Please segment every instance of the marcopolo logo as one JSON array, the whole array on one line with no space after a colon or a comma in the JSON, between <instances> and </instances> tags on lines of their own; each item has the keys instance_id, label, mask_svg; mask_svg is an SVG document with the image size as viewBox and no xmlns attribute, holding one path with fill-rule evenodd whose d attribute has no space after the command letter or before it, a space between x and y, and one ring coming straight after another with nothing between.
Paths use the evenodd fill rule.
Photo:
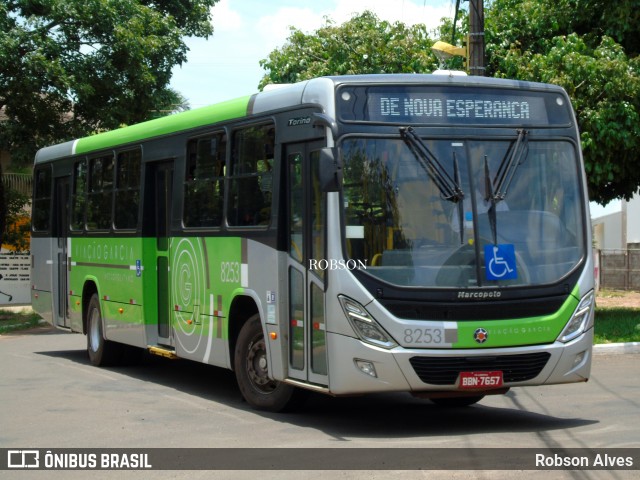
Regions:
<instances>
[{"instance_id":1,"label":"marcopolo logo","mask_svg":"<svg viewBox=\"0 0 640 480\"><path fill-rule=\"evenodd\" d=\"M475 300L496 299L501 297L501 291L458 291L457 296L457 300Z\"/></svg>"},{"instance_id":2,"label":"marcopolo logo","mask_svg":"<svg viewBox=\"0 0 640 480\"><path fill-rule=\"evenodd\" d=\"M309 269L313 271L314 270L367 270L367 260L357 260L351 259L347 260L341 259L331 259L329 260L325 259L309 259Z\"/></svg>"}]
</instances>

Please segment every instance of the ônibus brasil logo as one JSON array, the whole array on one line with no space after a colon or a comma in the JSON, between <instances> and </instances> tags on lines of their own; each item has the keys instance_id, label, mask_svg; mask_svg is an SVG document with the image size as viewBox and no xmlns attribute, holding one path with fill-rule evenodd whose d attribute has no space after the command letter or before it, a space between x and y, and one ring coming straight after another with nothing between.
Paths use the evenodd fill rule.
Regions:
<instances>
[{"instance_id":1,"label":"\u00f4nibus brasil logo","mask_svg":"<svg viewBox=\"0 0 640 480\"><path fill-rule=\"evenodd\" d=\"M329 259L331 260L323 259L309 259L309 270L367 270L367 260L357 260L351 259L347 260L341 259Z\"/></svg>"}]
</instances>

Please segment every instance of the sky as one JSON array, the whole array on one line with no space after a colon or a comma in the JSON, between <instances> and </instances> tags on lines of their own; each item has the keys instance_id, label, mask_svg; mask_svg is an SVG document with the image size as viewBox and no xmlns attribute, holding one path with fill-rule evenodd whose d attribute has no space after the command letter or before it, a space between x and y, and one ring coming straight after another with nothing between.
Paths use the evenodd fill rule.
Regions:
<instances>
[{"instance_id":1,"label":"sky","mask_svg":"<svg viewBox=\"0 0 640 480\"><path fill-rule=\"evenodd\" d=\"M192 109L258 92L258 84L266 72L259 66L259 61L266 58L270 52L283 46L290 33L289 27L293 26L306 33L312 33L325 24L324 18L329 16L337 25L347 21L355 14L368 9L374 12L381 20L400 21L408 25L424 23L429 31L435 29L443 17L453 18L456 0L268 0L220 0L212 9L214 33L206 40L198 38L187 38L186 43L189 48L188 61L181 66L174 67L171 86L185 97ZM620 201L615 201L604 207L591 202L591 214L593 218L619 211L621 207ZM466 2L460 2L466 8Z\"/></svg>"},{"instance_id":2,"label":"sky","mask_svg":"<svg viewBox=\"0 0 640 480\"><path fill-rule=\"evenodd\" d=\"M337 25L347 21L355 14L371 9L381 20L400 21L408 25L424 23L429 31L435 29L443 17L454 18L455 0L268 0L220 0L212 9L212 23L215 31L208 39L188 38L186 42L189 48L188 61L181 66L174 67L171 86L185 97L192 109L258 92L258 84L266 72L259 66L259 61L266 58L270 52L283 46L290 33L290 25L310 35L325 23L325 17L330 17ZM597 217L621 210L620 201L615 201L604 207L591 202L591 217ZM463 9L468 4L461 2Z\"/></svg>"},{"instance_id":3,"label":"sky","mask_svg":"<svg viewBox=\"0 0 640 480\"><path fill-rule=\"evenodd\" d=\"M453 18L456 0L268 0L220 0L212 9L214 33L206 40L199 38L187 38L186 43L189 48L188 61L181 66L174 66L171 87L186 97L192 109L258 92L258 84L266 72L259 64L270 52L283 46L290 33L290 25L310 35L323 25L326 15L338 25L350 19L354 14L369 10L373 11L381 20L400 21L408 25L425 23L429 31L439 26L441 17Z\"/></svg>"}]
</instances>

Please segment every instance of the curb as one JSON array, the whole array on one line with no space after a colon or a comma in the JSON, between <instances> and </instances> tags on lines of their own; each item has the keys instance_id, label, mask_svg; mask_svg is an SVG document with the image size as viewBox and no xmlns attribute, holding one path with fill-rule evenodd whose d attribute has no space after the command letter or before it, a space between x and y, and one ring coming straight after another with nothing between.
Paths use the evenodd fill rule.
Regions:
<instances>
[{"instance_id":1,"label":"curb","mask_svg":"<svg viewBox=\"0 0 640 480\"><path fill-rule=\"evenodd\" d=\"M594 345L593 349L594 355L604 355L627 354L640 354L640 342L631 342L627 343L622 343L600 344Z\"/></svg>"}]
</instances>

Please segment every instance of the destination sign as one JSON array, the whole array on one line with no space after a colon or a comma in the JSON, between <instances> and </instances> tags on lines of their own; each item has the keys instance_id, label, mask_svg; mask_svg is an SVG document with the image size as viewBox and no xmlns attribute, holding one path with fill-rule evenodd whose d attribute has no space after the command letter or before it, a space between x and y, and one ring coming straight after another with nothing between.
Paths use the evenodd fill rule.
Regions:
<instances>
[{"instance_id":1,"label":"destination sign","mask_svg":"<svg viewBox=\"0 0 640 480\"><path fill-rule=\"evenodd\" d=\"M406 87L388 86L386 87L357 87L342 92L340 110L342 120L392 123L425 124L496 125L529 125L570 124L569 112L564 98L557 94L539 92L492 89L429 87Z\"/></svg>"}]
</instances>

